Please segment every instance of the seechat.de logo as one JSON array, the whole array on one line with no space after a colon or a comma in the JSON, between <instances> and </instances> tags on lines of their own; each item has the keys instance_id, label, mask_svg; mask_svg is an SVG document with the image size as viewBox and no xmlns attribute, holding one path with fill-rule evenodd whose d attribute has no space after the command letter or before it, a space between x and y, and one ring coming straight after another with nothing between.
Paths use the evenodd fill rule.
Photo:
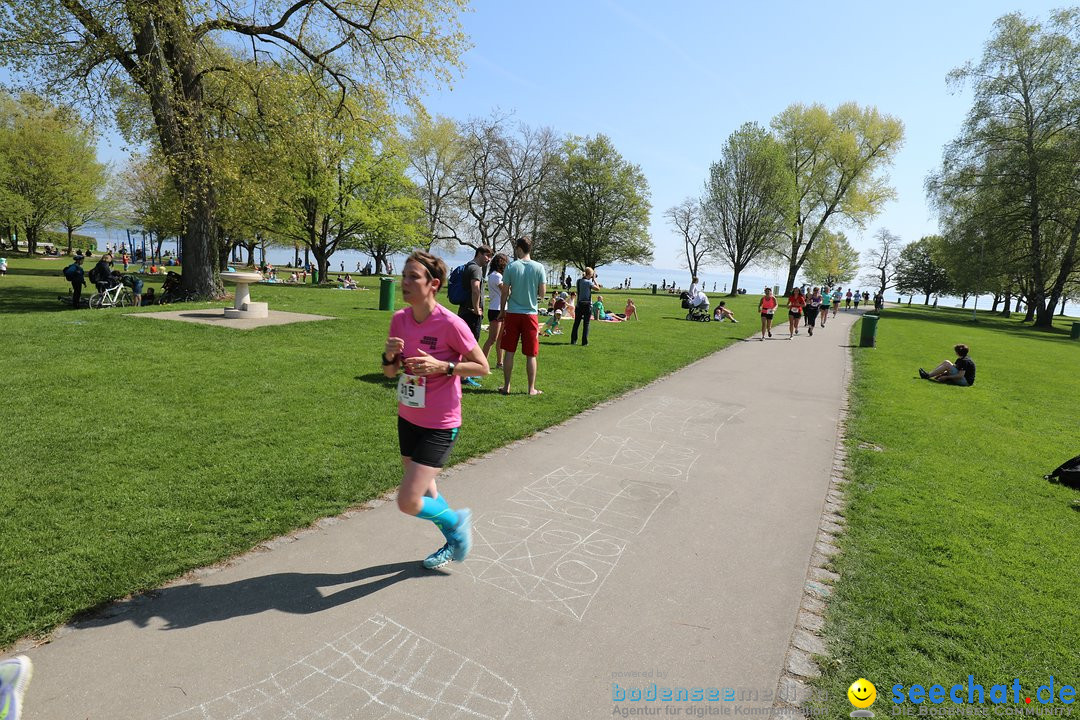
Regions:
<instances>
[{"instance_id":1,"label":"seechat.de logo","mask_svg":"<svg viewBox=\"0 0 1080 720\"><path fill-rule=\"evenodd\" d=\"M875 686L869 681L864 678L858 678L848 689L848 696L849 702L857 709L850 713L850 717L874 717L874 713L868 709L875 702L877 695Z\"/></svg>"}]
</instances>

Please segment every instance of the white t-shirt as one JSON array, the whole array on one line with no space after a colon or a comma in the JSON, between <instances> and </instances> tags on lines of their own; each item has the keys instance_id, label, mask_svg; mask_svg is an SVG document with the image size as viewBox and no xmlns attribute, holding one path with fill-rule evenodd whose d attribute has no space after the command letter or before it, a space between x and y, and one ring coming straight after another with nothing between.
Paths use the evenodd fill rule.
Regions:
<instances>
[{"instance_id":1,"label":"white t-shirt","mask_svg":"<svg viewBox=\"0 0 1080 720\"><path fill-rule=\"evenodd\" d=\"M502 281L502 274L493 270L489 275L487 280L489 292L489 304L488 309L497 311L502 309L501 304L501 294L499 286Z\"/></svg>"}]
</instances>

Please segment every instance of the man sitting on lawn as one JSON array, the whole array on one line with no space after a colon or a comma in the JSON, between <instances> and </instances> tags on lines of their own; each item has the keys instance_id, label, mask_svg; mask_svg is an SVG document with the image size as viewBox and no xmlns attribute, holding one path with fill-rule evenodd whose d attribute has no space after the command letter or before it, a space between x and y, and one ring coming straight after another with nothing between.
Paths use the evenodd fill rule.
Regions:
<instances>
[{"instance_id":1,"label":"man sitting on lawn","mask_svg":"<svg viewBox=\"0 0 1080 720\"><path fill-rule=\"evenodd\" d=\"M919 374L921 378L938 382L955 384L961 386L971 386L975 383L976 369L975 362L968 357L969 349L965 344L956 344L954 350L958 356L955 363L946 360L929 372L919 367Z\"/></svg>"}]
</instances>

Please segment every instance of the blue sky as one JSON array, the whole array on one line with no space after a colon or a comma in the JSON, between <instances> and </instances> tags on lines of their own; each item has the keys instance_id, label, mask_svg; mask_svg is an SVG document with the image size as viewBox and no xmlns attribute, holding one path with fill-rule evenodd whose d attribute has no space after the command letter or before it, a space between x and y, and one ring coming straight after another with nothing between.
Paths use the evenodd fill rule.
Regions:
<instances>
[{"instance_id":1,"label":"blue sky","mask_svg":"<svg viewBox=\"0 0 1080 720\"><path fill-rule=\"evenodd\" d=\"M939 2L750 2L683 0L665 4L635 0L474 0L462 21L474 47L464 57L466 68L450 88L431 90L424 99L429 111L461 120L501 110L532 126L548 126L562 134L607 134L626 159L641 166L651 186L655 266L672 268L680 265L681 243L662 217L664 209L700 192L710 163L719 158L724 139L744 121L764 124L792 102L837 104L851 100L899 117L905 124L905 144L889 172L898 196L864 230L846 228L850 240L860 250L870 246L873 232L884 226L908 242L936 231L936 221L925 199L923 180L939 163L944 145L957 134L971 100L970 92L950 92L945 79L949 70L979 58L997 17L1020 9L1029 17L1043 18L1059 4L1038 0ZM101 141L101 158L119 162L125 154L115 137Z\"/></svg>"},{"instance_id":2,"label":"blue sky","mask_svg":"<svg viewBox=\"0 0 1080 720\"><path fill-rule=\"evenodd\" d=\"M464 57L467 67L452 89L428 94L428 111L462 119L500 109L533 126L549 126L562 134L607 134L625 158L641 166L652 188L652 230L657 266L676 267L681 244L661 216L665 209L701 191L710 163L719 158L724 139L746 120L764 124L792 102L820 102L831 108L846 100L873 106L904 121L906 142L889 173L898 195L865 230L847 229L848 236L859 250L869 246L874 230L884 226L909 242L936 231L936 221L925 199L923 180L939 163L944 145L957 134L971 101L969 92L951 93L945 81L949 70L979 58L997 17L1020 9L1030 17L1044 18L1058 3L1024 0L1023 5L992 0L957 2L744 2L686 0L663 4L638 0L475 0L463 23L475 47Z\"/></svg>"}]
</instances>

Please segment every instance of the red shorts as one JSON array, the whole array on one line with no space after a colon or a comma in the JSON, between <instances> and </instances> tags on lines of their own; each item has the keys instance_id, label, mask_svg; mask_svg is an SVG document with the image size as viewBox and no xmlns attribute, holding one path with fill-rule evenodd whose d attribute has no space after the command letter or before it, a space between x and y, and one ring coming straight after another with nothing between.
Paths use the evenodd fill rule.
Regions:
<instances>
[{"instance_id":1,"label":"red shorts","mask_svg":"<svg viewBox=\"0 0 1080 720\"><path fill-rule=\"evenodd\" d=\"M520 337L522 353L526 356L533 357L537 356L539 351L538 330L538 315L528 314L507 313L501 333L500 342L500 348L508 352L516 352L519 338Z\"/></svg>"}]
</instances>

